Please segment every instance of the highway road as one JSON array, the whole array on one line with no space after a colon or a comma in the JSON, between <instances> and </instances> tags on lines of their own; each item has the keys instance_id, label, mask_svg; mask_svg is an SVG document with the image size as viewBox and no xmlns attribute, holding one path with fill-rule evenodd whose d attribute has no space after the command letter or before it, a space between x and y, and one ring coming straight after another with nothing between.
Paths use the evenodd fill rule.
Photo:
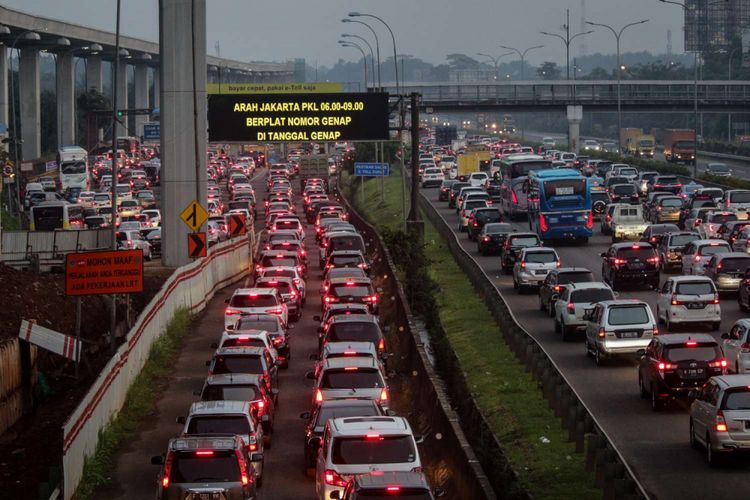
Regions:
<instances>
[{"instance_id":1,"label":"highway road","mask_svg":"<svg viewBox=\"0 0 750 500\"><path fill-rule=\"evenodd\" d=\"M614 360L604 367L598 367L585 355L582 341L564 343L554 331L553 320L538 310L538 296L534 294L519 295L512 287L512 277L501 274L499 257L479 256L475 243L456 230L458 218L454 209L447 209L447 202L437 202L437 189L422 192L457 235L462 245L486 271L523 326L550 354L598 421L604 428L652 497L659 500L717 498L735 498L750 486L750 460L728 465L720 470L710 469L702 452L691 449L688 440L688 415L684 404L671 405L661 413L652 412L649 403L639 397L635 359ZM584 246L553 245L560 255L563 266L587 267L601 280L601 254L610 246L610 237L601 235L596 224L594 237ZM721 332L727 331L737 319L744 317L733 297L722 299L722 329L712 334L718 339ZM649 302L654 313L656 294L653 290L631 289L620 292L620 298L638 298ZM707 324L703 329L681 328L679 332L701 331L711 333ZM528 222L518 222L513 224L519 230L528 230Z\"/></svg>"}]
</instances>

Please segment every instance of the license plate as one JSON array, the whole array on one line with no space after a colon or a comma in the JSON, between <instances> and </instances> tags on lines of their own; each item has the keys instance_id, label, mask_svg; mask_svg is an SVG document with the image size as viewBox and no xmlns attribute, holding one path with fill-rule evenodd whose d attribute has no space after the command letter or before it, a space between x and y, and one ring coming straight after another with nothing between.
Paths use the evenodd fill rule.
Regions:
<instances>
[{"instance_id":1,"label":"license plate","mask_svg":"<svg viewBox=\"0 0 750 500\"><path fill-rule=\"evenodd\" d=\"M620 332L620 338L637 338L638 336L638 332L636 331L627 331L625 332Z\"/></svg>"},{"instance_id":2,"label":"license plate","mask_svg":"<svg viewBox=\"0 0 750 500\"><path fill-rule=\"evenodd\" d=\"M643 269L645 266L645 264L641 263L631 263L629 267L632 269L637 270Z\"/></svg>"},{"instance_id":3,"label":"license plate","mask_svg":"<svg viewBox=\"0 0 750 500\"><path fill-rule=\"evenodd\" d=\"M547 270L535 270L535 274L538 275L543 275L547 274Z\"/></svg>"},{"instance_id":4,"label":"license plate","mask_svg":"<svg viewBox=\"0 0 750 500\"><path fill-rule=\"evenodd\" d=\"M704 375L704 369L686 369L681 371L684 377L689 378L702 378Z\"/></svg>"},{"instance_id":5,"label":"license plate","mask_svg":"<svg viewBox=\"0 0 750 500\"><path fill-rule=\"evenodd\" d=\"M222 496L221 492L194 492L190 495L189 500L221 500Z\"/></svg>"},{"instance_id":6,"label":"license plate","mask_svg":"<svg viewBox=\"0 0 750 500\"><path fill-rule=\"evenodd\" d=\"M705 308L705 304L702 302L690 302L686 304L686 305L688 309L701 309Z\"/></svg>"}]
</instances>

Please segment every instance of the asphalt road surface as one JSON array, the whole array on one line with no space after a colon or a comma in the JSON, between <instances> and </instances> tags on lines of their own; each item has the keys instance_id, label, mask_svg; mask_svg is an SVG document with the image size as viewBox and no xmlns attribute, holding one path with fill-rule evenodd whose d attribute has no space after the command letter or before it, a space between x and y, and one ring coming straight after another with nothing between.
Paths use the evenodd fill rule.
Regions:
<instances>
[{"instance_id":1,"label":"asphalt road surface","mask_svg":"<svg viewBox=\"0 0 750 500\"><path fill-rule=\"evenodd\" d=\"M499 256L478 256L475 242L469 241L465 233L457 232L458 218L454 209L447 209L447 202L437 202L437 189L422 191L458 237L464 247L485 270L504 297L522 325L550 354L598 421L602 425L646 489L656 499L720 499L741 497L750 485L750 460L734 461L719 470L709 468L702 452L691 449L688 440L688 422L687 405L674 403L659 413L652 412L649 403L639 397L635 359L614 360L604 367L598 367L585 355L583 341L565 342L555 333L553 320L538 310L538 295L532 293L520 295L513 289L512 277L501 273ZM588 268L601 279L601 253L609 247L611 239L600 234L597 222L594 237L584 246L547 245L555 248L560 256L563 267L571 266ZM722 328L717 332L710 332L710 326L680 327L679 333L697 331L711 333L718 339L737 319L747 316L740 312L734 297L722 298ZM619 292L620 298L637 298L648 302L655 313L656 292L644 289L629 289ZM513 225L520 230L528 231L528 222L518 222Z\"/></svg>"}]
</instances>

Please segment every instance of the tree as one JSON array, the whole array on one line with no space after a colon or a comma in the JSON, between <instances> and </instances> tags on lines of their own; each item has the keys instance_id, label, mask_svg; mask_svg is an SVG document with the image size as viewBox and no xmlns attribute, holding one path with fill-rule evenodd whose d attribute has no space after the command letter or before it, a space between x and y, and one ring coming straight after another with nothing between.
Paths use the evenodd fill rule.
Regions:
<instances>
[{"instance_id":1,"label":"tree","mask_svg":"<svg viewBox=\"0 0 750 500\"><path fill-rule=\"evenodd\" d=\"M458 53L449 54L445 57L451 69L465 69L474 68L480 64L477 60L467 55Z\"/></svg>"},{"instance_id":2,"label":"tree","mask_svg":"<svg viewBox=\"0 0 750 500\"><path fill-rule=\"evenodd\" d=\"M561 70L558 68L557 64L553 62L545 61L537 70L537 74L544 80L556 80L560 79L561 75Z\"/></svg>"},{"instance_id":3,"label":"tree","mask_svg":"<svg viewBox=\"0 0 750 500\"><path fill-rule=\"evenodd\" d=\"M603 68L601 67L595 67L584 79L591 80L607 80L612 79L612 74Z\"/></svg>"}]
</instances>

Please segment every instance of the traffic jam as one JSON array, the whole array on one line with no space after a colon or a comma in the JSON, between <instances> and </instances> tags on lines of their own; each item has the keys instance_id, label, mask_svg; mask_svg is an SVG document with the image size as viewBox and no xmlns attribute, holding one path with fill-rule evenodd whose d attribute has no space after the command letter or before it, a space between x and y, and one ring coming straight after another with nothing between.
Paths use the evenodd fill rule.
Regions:
<instances>
[{"instance_id":1,"label":"traffic jam","mask_svg":"<svg viewBox=\"0 0 750 500\"><path fill-rule=\"evenodd\" d=\"M744 316L750 305L750 191L701 185L695 181L554 149L554 142L537 149L493 137L474 136L457 147L439 146L423 139L419 159L420 183L425 195L462 242L463 248L474 255L497 286L510 290L509 302L517 315L517 303L537 309L535 326L540 315L549 317L548 328L535 337L579 343L581 360L588 356L599 370L628 368L628 383L654 412L668 410L684 414L683 442L702 452L711 467L737 459L750 445L750 322ZM511 297L515 294L538 296L531 300Z\"/></svg>"},{"instance_id":2,"label":"traffic jam","mask_svg":"<svg viewBox=\"0 0 750 500\"><path fill-rule=\"evenodd\" d=\"M443 493L432 488L425 476L419 450L420 436L414 434L408 420L392 411L385 332L379 321L380 290L373 284L365 241L348 219L347 210L332 196L328 173L336 170L336 164L325 165L325 173L305 171L304 151L291 151L283 163L251 163L250 172L240 171L239 159L227 158L227 167L210 176L209 194L223 214L242 210L254 224L258 236L251 275L225 299L221 329L216 329L201 389L194 392L195 400L176 421L180 429L164 446L165 452L150 459L158 468L157 499L235 499L315 497L321 500L371 498L433 499ZM301 389L304 410L292 426L279 411L283 391L296 394ZM303 377L291 380L283 374L304 365ZM301 483L303 489L292 495L283 483ZM284 447L291 441L293 460ZM298 434L286 431L291 427L304 430ZM279 446L280 459L273 456Z\"/></svg>"}]
</instances>

